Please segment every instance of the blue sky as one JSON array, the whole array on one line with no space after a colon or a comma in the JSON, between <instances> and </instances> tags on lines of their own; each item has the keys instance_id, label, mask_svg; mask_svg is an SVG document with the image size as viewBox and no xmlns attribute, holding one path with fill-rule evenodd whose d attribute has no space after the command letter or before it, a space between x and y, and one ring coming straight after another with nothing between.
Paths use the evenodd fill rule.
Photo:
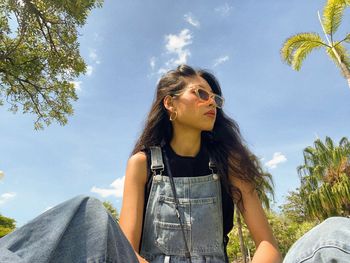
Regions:
<instances>
[{"instance_id":1,"label":"blue sky","mask_svg":"<svg viewBox=\"0 0 350 263\"><path fill-rule=\"evenodd\" d=\"M219 79L226 102L224 110L237 121L248 146L262 161L266 170L272 174L275 182L276 202L275 208L282 203L287 192L300 186L296 168L303 163L303 149L313 143L315 139L330 136L337 144L343 135L349 138L350 90L338 69L322 50L312 53L306 60L300 72L295 72L280 59L279 51L286 38L299 32L316 32L323 35L317 17L317 10L322 11L325 1L271 1L211 1L207 0L179 1L127 1L105 0L103 8L94 10L81 30L80 42L81 54L88 65L88 73L75 81L79 100L74 103L75 113L64 128L54 123L40 132L33 129L34 116L10 113L7 105L0 107L0 170L5 174L0 181L0 213L17 220L19 227L47 209L78 194L92 195L104 200L109 200L120 211L124 174L127 160L141 130L153 99L156 84L161 73L184 62L195 67L210 69ZM347 9L343 25L336 36L340 40L348 30L345 26L350 22L350 8Z\"/></svg>"}]
</instances>

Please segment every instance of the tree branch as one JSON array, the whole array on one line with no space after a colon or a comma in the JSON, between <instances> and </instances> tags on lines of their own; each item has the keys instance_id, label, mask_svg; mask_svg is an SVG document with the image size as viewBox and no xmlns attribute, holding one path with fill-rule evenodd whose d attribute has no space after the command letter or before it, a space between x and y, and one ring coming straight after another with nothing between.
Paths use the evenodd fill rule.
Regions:
<instances>
[{"instance_id":1,"label":"tree branch","mask_svg":"<svg viewBox=\"0 0 350 263\"><path fill-rule=\"evenodd\" d=\"M34 4L29 1L31 0L24 0L28 5L32 11L36 16L36 18L39 24L40 28L41 31L44 36L45 40L50 43L50 47L57 53L58 53L56 46L52 38L49 27L47 24L48 22L50 23L42 13L38 10ZM45 26L49 39L48 41L48 39L45 32L44 33L43 25Z\"/></svg>"}]
</instances>

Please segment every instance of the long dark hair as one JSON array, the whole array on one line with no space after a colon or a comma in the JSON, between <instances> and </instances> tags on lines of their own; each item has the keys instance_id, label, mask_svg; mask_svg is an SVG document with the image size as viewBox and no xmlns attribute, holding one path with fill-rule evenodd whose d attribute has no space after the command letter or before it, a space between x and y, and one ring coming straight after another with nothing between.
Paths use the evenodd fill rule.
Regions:
<instances>
[{"instance_id":1,"label":"long dark hair","mask_svg":"<svg viewBox=\"0 0 350 263\"><path fill-rule=\"evenodd\" d=\"M256 162L251 158L252 154L244 144L238 125L235 121L226 115L222 109L217 109L217 115L213 131L202 131L202 142L216 163L218 173L222 175L222 184L234 201L239 206L241 210L244 209L242 199L242 195L239 189L230 183L229 176L234 176L250 183L256 187L260 174ZM215 94L222 96L221 88L215 76L208 71L200 69L196 70L187 65L180 65L174 70L169 71L159 80L156 91L156 95L145 123L144 128L132 152L134 154L155 145L163 145L170 142L173 134L171 122L167 111L163 103L163 99L168 95L172 96L178 93L186 86L186 78L189 77L199 76L206 80Z\"/></svg>"}]
</instances>

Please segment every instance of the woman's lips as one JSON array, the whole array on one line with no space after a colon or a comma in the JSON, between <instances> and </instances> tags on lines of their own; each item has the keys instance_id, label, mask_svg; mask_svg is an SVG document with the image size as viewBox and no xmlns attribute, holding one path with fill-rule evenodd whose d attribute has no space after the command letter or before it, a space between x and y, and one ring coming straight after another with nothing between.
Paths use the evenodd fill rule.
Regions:
<instances>
[{"instance_id":1,"label":"woman's lips","mask_svg":"<svg viewBox=\"0 0 350 263\"><path fill-rule=\"evenodd\" d=\"M205 112L207 113L203 114L211 117L215 117L216 115L215 111L213 110L209 110L211 111Z\"/></svg>"}]
</instances>

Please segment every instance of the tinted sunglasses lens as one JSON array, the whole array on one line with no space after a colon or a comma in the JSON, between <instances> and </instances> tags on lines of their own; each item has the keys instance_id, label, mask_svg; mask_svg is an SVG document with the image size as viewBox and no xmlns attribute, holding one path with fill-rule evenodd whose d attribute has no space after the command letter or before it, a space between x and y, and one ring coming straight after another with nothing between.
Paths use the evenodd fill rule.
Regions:
<instances>
[{"instance_id":1,"label":"tinted sunglasses lens","mask_svg":"<svg viewBox=\"0 0 350 263\"><path fill-rule=\"evenodd\" d=\"M224 102L222 98L216 95L215 98L215 102L217 107L220 108L223 106L223 102Z\"/></svg>"},{"instance_id":2,"label":"tinted sunglasses lens","mask_svg":"<svg viewBox=\"0 0 350 263\"><path fill-rule=\"evenodd\" d=\"M206 90L202 89L199 89L197 90L199 98L205 101L209 100L210 95Z\"/></svg>"}]
</instances>

